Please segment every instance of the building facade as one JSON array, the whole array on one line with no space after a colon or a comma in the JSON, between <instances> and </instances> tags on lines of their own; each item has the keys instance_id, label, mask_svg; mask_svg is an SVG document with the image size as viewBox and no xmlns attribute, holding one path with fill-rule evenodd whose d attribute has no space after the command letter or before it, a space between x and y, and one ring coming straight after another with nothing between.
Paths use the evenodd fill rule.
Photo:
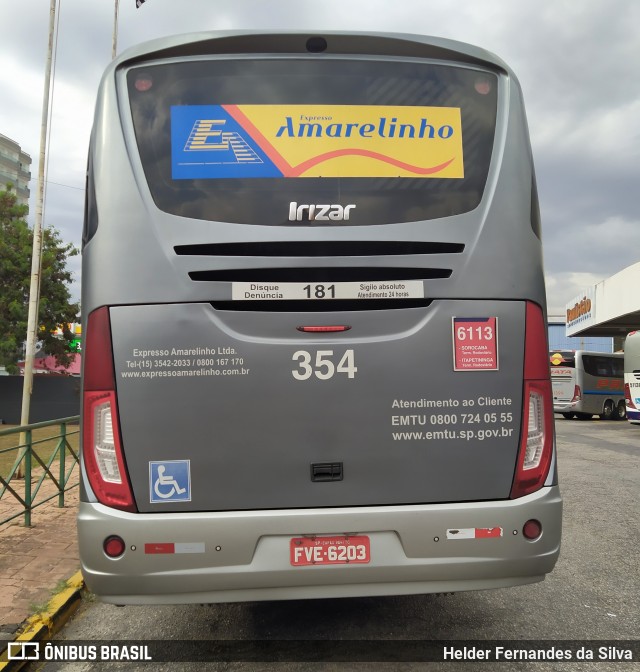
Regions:
<instances>
[{"instance_id":1,"label":"building facade","mask_svg":"<svg viewBox=\"0 0 640 672\"><path fill-rule=\"evenodd\" d=\"M640 329L640 299L637 289L640 279L640 262L637 262L606 279L586 289L566 305L566 332L568 336L602 335L613 336L616 340L616 348L621 347L628 332Z\"/></svg>"},{"instance_id":2,"label":"building facade","mask_svg":"<svg viewBox=\"0 0 640 672\"><path fill-rule=\"evenodd\" d=\"M22 151L18 143L5 136L0 133L0 188L4 189L8 183L12 184L17 195L19 204L28 205L30 192L29 188L29 184L31 177L30 169L31 163L31 156Z\"/></svg>"}]
</instances>

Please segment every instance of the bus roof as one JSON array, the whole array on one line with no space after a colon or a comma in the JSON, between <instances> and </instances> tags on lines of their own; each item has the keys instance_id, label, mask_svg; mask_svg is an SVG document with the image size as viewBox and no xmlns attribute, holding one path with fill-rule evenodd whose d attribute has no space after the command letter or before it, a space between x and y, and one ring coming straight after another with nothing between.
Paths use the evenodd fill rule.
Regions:
<instances>
[{"instance_id":1,"label":"bus roof","mask_svg":"<svg viewBox=\"0 0 640 672\"><path fill-rule=\"evenodd\" d=\"M150 58L164 58L222 53L306 54L313 51L306 46L310 38L326 39L326 49L317 49L329 53L361 55L420 57L447 60L499 68L514 78L513 72L502 59L487 50L462 42L438 37L396 33L329 31L279 31L209 31L168 36L141 43L126 50L115 59L106 73L124 63L129 63Z\"/></svg>"}]
</instances>

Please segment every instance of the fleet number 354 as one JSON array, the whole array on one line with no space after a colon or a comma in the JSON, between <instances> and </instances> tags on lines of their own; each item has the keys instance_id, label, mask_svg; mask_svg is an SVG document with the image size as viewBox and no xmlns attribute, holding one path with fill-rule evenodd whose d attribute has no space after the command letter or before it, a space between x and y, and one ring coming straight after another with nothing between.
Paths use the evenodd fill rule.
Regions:
<instances>
[{"instance_id":1,"label":"fleet number 354","mask_svg":"<svg viewBox=\"0 0 640 672\"><path fill-rule=\"evenodd\" d=\"M333 377L336 373L341 374L346 374L348 378L353 379L357 371L355 364L354 353L353 349L348 349L344 353L336 365L335 362L340 355L334 355L334 350L318 350L315 354L315 361L312 357L312 353L302 350L295 352L292 357L292 361L297 361L297 369L292 369L292 374L295 379L303 381L310 379L313 375L321 380L327 380Z\"/></svg>"}]
</instances>

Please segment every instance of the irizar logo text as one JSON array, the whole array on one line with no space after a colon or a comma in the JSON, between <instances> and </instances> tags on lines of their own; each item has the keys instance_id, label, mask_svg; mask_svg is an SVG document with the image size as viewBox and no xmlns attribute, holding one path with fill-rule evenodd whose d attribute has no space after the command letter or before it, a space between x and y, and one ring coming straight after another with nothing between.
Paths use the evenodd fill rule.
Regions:
<instances>
[{"instance_id":1,"label":"irizar logo text","mask_svg":"<svg viewBox=\"0 0 640 672\"><path fill-rule=\"evenodd\" d=\"M337 204L299 204L296 202L290 202L289 213L289 221L326 221L330 220L337 221L345 221L349 220L350 211L356 208L356 204L351 204L344 206Z\"/></svg>"}]
</instances>

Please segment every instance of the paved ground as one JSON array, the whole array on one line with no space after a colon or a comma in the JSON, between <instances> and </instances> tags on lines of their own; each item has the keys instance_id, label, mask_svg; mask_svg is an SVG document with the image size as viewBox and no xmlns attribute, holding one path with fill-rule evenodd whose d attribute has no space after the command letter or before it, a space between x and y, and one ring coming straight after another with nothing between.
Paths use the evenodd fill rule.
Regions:
<instances>
[{"instance_id":1,"label":"paved ground","mask_svg":"<svg viewBox=\"0 0 640 672\"><path fill-rule=\"evenodd\" d=\"M32 511L32 527L25 529L23 516L0 526L0 639L8 639L21 623L49 601L55 591L60 589L60 585L78 571L79 565L75 519L78 502L78 487L65 494L65 508L58 508L57 497ZM0 500L0 521L20 509L17 501L8 491ZM44 500L54 492L54 484L47 479L39 491L36 502ZM76 465L68 484L70 486L78 482L78 469Z\"/></svg>"}]
</instances>

